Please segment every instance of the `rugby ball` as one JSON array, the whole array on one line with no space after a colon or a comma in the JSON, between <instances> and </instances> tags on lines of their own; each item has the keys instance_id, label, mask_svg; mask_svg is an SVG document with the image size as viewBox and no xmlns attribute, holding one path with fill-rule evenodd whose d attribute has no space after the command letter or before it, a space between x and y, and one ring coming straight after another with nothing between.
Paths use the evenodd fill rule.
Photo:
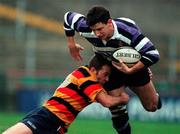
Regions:
<instances>
[{"instance_id":1,"label":"rugby ball","mask_svg":"<svg viewBox=\"0 0 180 134\"><path fill-rule=\"evenodd\" d=\"M124 61L122 62L128 65L132 65L138 62L141 58L141 56L139 52L134 49L135 48L124 46L126 47L121 47L114 51L112 55L112 60L116 62L120 62L118 61L120 60Z\"/></svg>"}]
</instances>

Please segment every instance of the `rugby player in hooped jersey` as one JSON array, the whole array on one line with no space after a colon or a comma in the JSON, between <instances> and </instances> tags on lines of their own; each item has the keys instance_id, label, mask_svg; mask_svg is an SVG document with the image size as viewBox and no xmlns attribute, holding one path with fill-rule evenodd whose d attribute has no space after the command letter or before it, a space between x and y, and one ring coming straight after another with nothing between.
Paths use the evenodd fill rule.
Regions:
<instances>
[{"instance_id":1,"label":"rugby player in hooped jersey","mask_svg":"<svg viewBox=\"0 0 180 134\"><path fill-rule=\"evenodd\" d=\"M66 78L60 86L56 90L53 96L46 102L45 102L43 106L32 111L19 122L1 134L62 134L66 133L68 128L77 116L79 112L83 110L85 107L93 102L98 102L106 107L111 107L120 104L125 104L129 101L129 96L125 92L121 94L117 97L108 95L102 86L109 79L109 75L111 71L111 66L105 61L100 59L101 57L94 56L90 61L89 66L82 66L75 70L70 74Z\"/></svg>"},{"instance_id":2,"label":"rugby player in hooped jersey","mask_svg":"<svg viewBox=\"0 0 180 134\"><path fill-rule=\"evenodd\" d=\"M71 56L78 61L83 59L80 54L80 50L84 50L76 41L74 37L76 31L81 34L80 35L89 41L92 45L94 53L101 56L106 60L112 63L112 72L110 75L109 81L105 83L104 87L108 92L110 94L116 96L128 86L132 91L136 93L140 100L144 108L148 111L153 112L161 108L161 103L160 98L151 80L150 75L147 68L156 63L159 59L159 54L157 50L149 39L141 33L141 31L134 21L128 18L120 18L112 19L108 10L102 6L97 5L90 8L86 16L79 13L68 11L64 16L64 27L65 33L67 37L67 42ZM140 53L142 58L133 67L129 67L122 62L118 63L112 62L111 57L112 53L118 48L123 46L129 46L135 49ZM131 130L129 122L128 123L129 118L128 113L125 106L120 105L112 108L110 108L112 115L113 126L119 134L130 134Z\"/></svg>"}]
</instances>

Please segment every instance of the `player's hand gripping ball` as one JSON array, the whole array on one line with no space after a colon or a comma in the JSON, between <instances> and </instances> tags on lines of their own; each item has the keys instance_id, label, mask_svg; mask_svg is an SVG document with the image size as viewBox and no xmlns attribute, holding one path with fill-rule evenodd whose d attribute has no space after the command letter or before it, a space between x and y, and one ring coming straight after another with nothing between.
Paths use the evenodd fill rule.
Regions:
<instances>
[{"instance_id":1,"label":"player's hand gripping ball","mask_svg":"<svg viewBox=\"0 0 180 134\"><path fill-rule=\"evenodd\" d=\"M141 57L140 53L131 47L124 46L126 47L121 47L114 51L114 53L112 55L112 61L117 62L121 61L120 60L128 66L129 66L129 67L134 65L136 63L141 59Z\"/></svg>"}]
</instances>

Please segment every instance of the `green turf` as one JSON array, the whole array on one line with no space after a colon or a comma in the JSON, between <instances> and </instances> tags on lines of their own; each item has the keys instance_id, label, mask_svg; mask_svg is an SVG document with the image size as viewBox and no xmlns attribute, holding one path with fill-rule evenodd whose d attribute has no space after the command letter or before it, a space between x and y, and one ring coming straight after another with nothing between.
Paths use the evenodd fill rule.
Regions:
<instances>
[{"instance_id":1,"label":"green turf","mask_svg":"<svg viewBox=\"0 0 180 134\"><path fill-rule=\"evenodd\" d=\"M23 117L23 114L17 113L11 113L7 112L9 113L0 112L0 132L1 132L6 128L7 128L15 123Z\"/></svg>"},{"instance_id":2,"label":"green turf","mask_svg":"<svg viewBox=\"0 0 180 134\"><path fill-rule=\"evenodd\" d=\"M112 128L111 121L109 120L101 120L85 119L80 118L76 119L69 129L68 134L104 134L116 134L116 133ZM132 130L132 134L180 134L180 123L175 123L151 122L143 122L133 121L131 122ZM24 116L22 115L24 114L10 113L0 113L0 132L9 127L15 123Z\"/></svg>"},{"instance_id":3,"label":"green turf","mask_svg":"<svg viewBox=\"0 0 180 134\"><path fill-rule=\"evenodd\" d=\"M92 134L92 132L95 134L116 134L116 132L112 129L111 125L111 121L109 120L93 120L77 119L72 125L69 130L69 134ZM172 123L154 122L147 122L133 121L131 122L132 130L132 134L180 134L180 123L176 124L177 123Z\"/></svg>"}]
</instances>

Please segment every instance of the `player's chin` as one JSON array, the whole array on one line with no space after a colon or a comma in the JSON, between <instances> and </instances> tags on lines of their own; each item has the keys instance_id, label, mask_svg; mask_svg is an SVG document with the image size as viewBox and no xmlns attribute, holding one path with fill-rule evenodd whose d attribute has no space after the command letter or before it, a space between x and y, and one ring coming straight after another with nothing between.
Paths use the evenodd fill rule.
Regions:
<instances>
[{"instance_id":1,"label":"player's chin","mask_svg":"<svg viewBox=\"0 0 180 134\"><path fill-rule=\"evenodd\" d=\"M100 36L97 38L100 38L101 40L105 40L108 39L104 36Z\"/></svg>"},{"instance_id":2,"label":"player's chin","mask_svg":"<svg viewBox=\"0 0 180 134\"><path fill-rule=\"evenodd\" d=\"M105 39L101 36L98 36L99 39L103 40Z\"/></svg>"}]
</instances>

